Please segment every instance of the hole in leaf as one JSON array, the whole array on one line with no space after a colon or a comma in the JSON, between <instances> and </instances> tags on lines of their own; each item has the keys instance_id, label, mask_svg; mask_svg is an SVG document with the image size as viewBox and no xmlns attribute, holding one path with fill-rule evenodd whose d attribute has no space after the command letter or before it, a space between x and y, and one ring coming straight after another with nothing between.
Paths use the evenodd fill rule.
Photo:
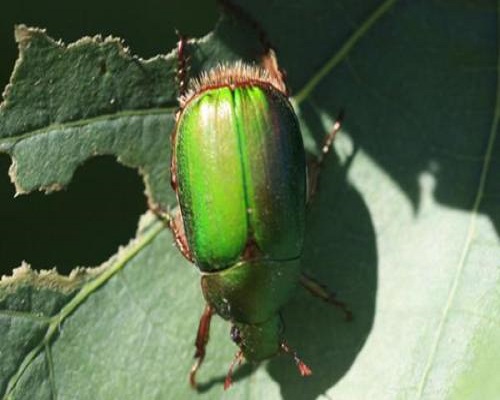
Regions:
<instances>
[{"instance_id":1,"label":"hole in leaf","mask_svg":"<svg viewBox=\"0 0 500 400\"><path fill-rule=\"evenodd\" d=\"M22 260L26 260L34 269L44 269L56 266L60 273L68 274L75 266L94 266L100 264L116 252L119 245L124 245L134 236L139 217L147 208L142 179L136 171L118 164L114 157L108 156L97 157L89 160L75 172L72 182L65 190L47 195L37 192L13 198L15 190L8 177L8 169L11 162L8 156L0 155L0 219L1 223L0 258L0 274L10 274L13 267L19 266Z\"/></svg>"}]
</instances>

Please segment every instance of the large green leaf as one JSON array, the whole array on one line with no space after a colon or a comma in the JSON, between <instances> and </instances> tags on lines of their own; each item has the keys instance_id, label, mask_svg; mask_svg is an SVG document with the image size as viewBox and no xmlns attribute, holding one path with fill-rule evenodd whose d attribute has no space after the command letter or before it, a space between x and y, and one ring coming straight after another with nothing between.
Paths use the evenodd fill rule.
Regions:
<instances>
[{"instance_id":1,"label":"large green leaf","mask_svg":"<svg viewBox=\"0 0 500 400\"><path fill-rule=\"evenodd\" d=\"M337 290L355 312L355 321L346 324L336 311L299 291L283 312L288 340L314 370L312 378L301 378L288 358L280 357L258 366L242 366L229 393L222 390L222 381L235 348L230 342L227 322L216 319L205 365L199 373L201 398L268 398L309 399L325 395L336 399L391 398L428 399L495 398L500 391L496 372L500 355L500 335L498 331L500 256L499 230L500 218L500 145L497 137L499 116L497 5L492 2L343 2L317 1L312 4L255 2L247 10L262 24L277 49L281 64L287 71L308 148L313 151L341 108L346 109L346 121L321 176L319 190L309 215L303 268ZM180 257L166 228L150 215L145 215L134 240L98 269L76 271L69 277L33 272L25 265L0 283L0 394L13 399L137 399L194 398L185 378L192 361L193 341L202 304L197 271ZM0 112L0 148L15 160L11 173L18 191L54 190L68 184L77 166L96 154L110 154L142 173L150 202L167 208L175 200L169 186L169 139L175 107L175 53L145 61L130 56L116 40L85 39L66 47L37 30L20 27L17 31L21 54ZM241 23L225 18L211 35L191 45L193 75L222 60L251 59L260 50L253 33Z\"/></svg>"}]
</instances>

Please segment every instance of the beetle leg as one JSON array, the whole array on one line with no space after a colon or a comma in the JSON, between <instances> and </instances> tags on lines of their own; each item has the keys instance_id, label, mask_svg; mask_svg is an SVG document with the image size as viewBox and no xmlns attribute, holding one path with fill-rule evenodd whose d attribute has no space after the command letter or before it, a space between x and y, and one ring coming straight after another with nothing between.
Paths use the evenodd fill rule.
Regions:
<instances>
[{"instance_id":1,"label":"beetle leg","mask_svg":"<svg viewBox=\"0 0 500 400\"><path fill-rule=\"evenodd\" d=\"M290 96L290 92L286 84L286 72L279 66L275 52L273 48L269 48L267 52L262 56L261 63L263 68L267 70L274 79L281 84L280 90L287 96Z\"/></svg>"},{"instance_id":2,"label":"beetle leg","mask_svg":"<svg viewBox=\"0 0 500 400\"><path fill-rule=\"evenodd\" d=\"M341 111L338 116L336 120L330 133L327 134L324 139L320 155L315 159L309 161L308 166L308 204L312 200L317 190L318 180L324 160L327 155L330 151L334 140L341 127L345 112Z\"/></svg>"},{"instance_id":3,"label":"beetle leg","mask_svg":"<svg viewBox=\"0 0 500 400\"><path fill-rule=\"evenodd\" d=\"M209 332L210 328L211 318L214 312L213 308L206 304L205 308L202 315L200 319L196 340L195 342L196 350L194 357L196 360L190 371L189 378L190 383L193 388L196 388L196 373L200 367L203 362L205 356L206 350L206 346L209 340Z\"/></svg>"},{"instance_id":4,"label":"beetle leg","mask_svg":"<svg viewBox=\"0 0 500 400\"><path fill-rule=\"evenodd\" d=\"M237 363L239 366L243 360L243 353L240 349L235 355L234 359L233 360L230 365L228 372L225 379L224 386L224 390L227 390L232 384L232 378L233 370Z\"/></svg>"},{"instance_id":5,"label":"beetle leg","mask_svg":"<svg viewBox=\"0 0 500 400\"><path fill-rule=\"evenodd\" d=\"M188 261L193 262L193 258L186 238L184 228L184 224L182 219L182 215L179 208L178 208L174 215L169 220L169 226L173 234L175 241L176 245L183 255Z\"/></svg>"},{"instance_id":6,"label":"beetle leg","mask_svg":"<svg viewBox=\"0 0 500 400\"><path fill-rule=\"evenodd\" d=\"M293 358L302 377L303 376L308 376L312 374L312 370L300 359L295 351L289 347L287 343L284 340L281 344L281 349L287 354L291 355Z\"/></svg>"},{"instance_id":7,"label":"beetle leg","mask_svg":"<svg viewBox=\"0 0 500 400\"><path fill-rule=\"evenodd\" d=\"M249 26L255 31L258 36L265 53L272 48L272 46L266 33L259 23L240 6L234 3L230 0L218 0L219 5L225 13L233 16L237 19L243 22Z\"/></svg>"},{"instance_id":8,"label":"beetle leg","mask_svg":"<svg viewBox=\"0 0 500 400\"><path fill-rule=\"evenodd\" d=\"M348 321L352 320L353 317L352 312L348 307L346 303L338 300L337 301L335 293L331 292L323 285L312 278L302 273L300 277L300 282L302 286L308 290L311 294L340 309L344 314L345 319Z\"/></svg>"},{"instance_id":9,"label":"beetle leg","mask_svg":"<svg viewBox=\"0 0 500 400\"><path fill-rule=\"evenodd\" d=\"M177 67L177 75L178 85L179 97L184 95L187 90L187 75L188 69L187 65L188 59L185 53L187 44L187 38L183 35L176 31L176 33L179 39L177 46L177 56L178 60Z\"/></svg>"},{"instance_id":10,"label":"beetle leg","mask_svg":"<svg viewBox=\"0 0 500 400\"><path fill-rule=\"evenodd\" d=\"M240 6L231 2L230 0L218 0L218 2L224 12L233 16L237 19L245 23L255 31L263 48L263 52L261 62L262 67L268 71L271 76L281 83L281 90L288 96L289 94L286 83L286 72L279 67L275 53L274 47L271 43L267 34L260 24Z\"/></svg>"},{"instance_id":11,"label":"beetle leg","mask_svg":"<svg viewBox=\"0 0 500 400\"><path fill-rule=\"evenodd\" d=\"M174 237L175 243L178 248L182 254L188 261L193 262L193 258L188 245L184 230L184 226L180 209L176 209L173 214L166 211L159 206L155 205L150 205L149 207L152 212L160 219L168 225Z\"/></svg>"}]
</instances>

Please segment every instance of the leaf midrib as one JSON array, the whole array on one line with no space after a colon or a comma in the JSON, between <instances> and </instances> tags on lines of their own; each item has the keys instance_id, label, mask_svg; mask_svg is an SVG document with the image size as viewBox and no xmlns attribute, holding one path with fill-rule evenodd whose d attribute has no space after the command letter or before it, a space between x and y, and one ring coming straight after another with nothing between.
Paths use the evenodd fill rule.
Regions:
<instances>
[{"instance_id":1,"label":"leaf midrib","mask_svg":"<svg viewBox=\"0 0 500 400\"><path fill-rule=\"evenodd\" d=\"M427 383L434 360L444 332L444 327L456 295L461 276L464 269L466 260L476 232L476 227L480 206L482 201L487 180L500 121L500 80L499 76L500 60L500 52L497 53L497 80L495 106L485 154L477 190L471 210L471 214L463 247L456 270L452 284L443 309L434 341L417 389L417 399L421 399ZM500 22L497 17L497 43L500 43ZM500 15L500 1L497 5L497 15Z\"/></svg>"},{"instance_id":2,"label":"leaf midrib","mask_svg":"<svg viewBox=\"0 0 500 400\"><path fill-rule=\"evenodd\" d=\"M177 107L172 105L171 107L157 108L131 110L127 110L109 114L103 114L95 117L60 123L51 124L42 128L36 129L12 136L0 138L0 151L6 151L1 147L3 146L15 144L25 139L59 130L61 130L89 125L94 123L105 122L122 118L126 118L139 116L162 115L167 115L174 112Z\"/></svg>"},{"instance_id":3,"label":"leaf midrib","mask_svg":"<svg viewBox=\"0 0 500 400\"><path fill-rule=\"evenodd\" d=\"M20 378L26 369L36 357L43 349L50 351L50 343L52 338L66 318L97 289L105 283L120 270L145 247L162 231L166 228L166 224L162 221L156 220L147 228L145 233L134 241L132 245L124 249L117 260L106 269L99 276L85 284L71 300L55 315L50 318L50 322L44 337L38 345L27 354L21 363L18 369L9 380L4 397L7 398L15 387ZM51 361L51 355L47 356Z\"/></svg>"}]
</instances>

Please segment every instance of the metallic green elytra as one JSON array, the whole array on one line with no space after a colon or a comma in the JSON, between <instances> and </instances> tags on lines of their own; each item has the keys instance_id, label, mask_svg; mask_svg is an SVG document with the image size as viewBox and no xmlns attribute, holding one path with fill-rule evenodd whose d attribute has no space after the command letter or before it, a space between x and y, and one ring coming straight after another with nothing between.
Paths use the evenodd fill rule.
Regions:
<instances>
[{"instance_id":1,"label":"metallic green elytra","mask_svg":"<svg viewBox=\"0 0 500 400\"><path fill-rule=\"evenodd\" d=\"M193 258L202 271L221 270L250 257L276 261L296 259L300 256L303 242L306 179L304 149L296 117L286 97L271 85L264 82L242 83L232 88L225 86L204 90L189 100L179 116L175 145L175 155L178 184L178 194L186 235Z\"/></svg>"}]
</instances>

